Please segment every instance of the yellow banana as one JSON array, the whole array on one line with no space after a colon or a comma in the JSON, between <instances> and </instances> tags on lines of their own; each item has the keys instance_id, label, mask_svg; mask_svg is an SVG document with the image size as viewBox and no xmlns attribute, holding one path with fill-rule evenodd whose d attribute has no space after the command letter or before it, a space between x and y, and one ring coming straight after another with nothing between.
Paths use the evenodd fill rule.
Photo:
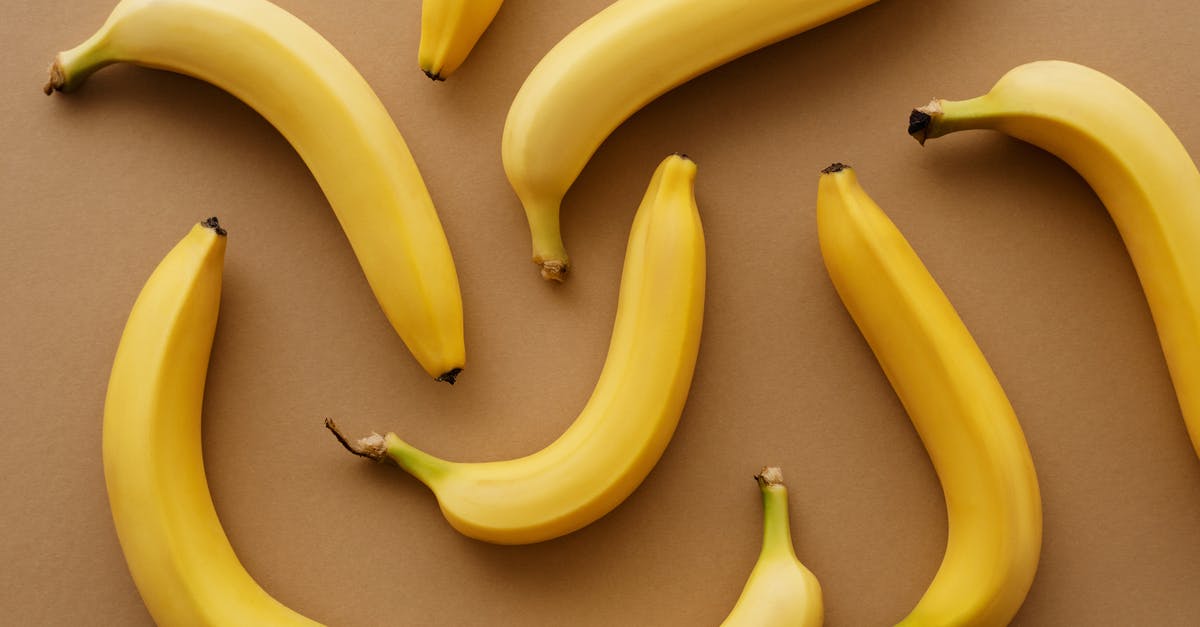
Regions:
<instances>
[{"instance_id":1,"label":"yellow banana","mask_svg":"<svg viewBox=\"0 0 1200 627\"><path fill-rule=\"evenodd\" d=\"M351 445L330 421L326 424L352 452L378 460L389 458L434 491L445 517L458 530L469 537L500 544L526 544L561 536L593 522L620 504L642 481L663 453L678 423L690 387L701 334L705 279L705 246L693 190L696 165L684 156L671 156L658 167L637 212L629 238L609 352L592 395L575 421L558 439L540 451L518 459L481 463L449 462L424 453L393 434L369 436Z\"/></svg>"},{"instance_id":2,"label":"yellow banana","mask_svg":"<svg viewBox=\"0 0 1200 627\"><path fill-rule=\"evenodd\" d=\"M421 22L421 32L418 55L420 69L434 81L444 80L463 63L477 42L494 18L502 4L502 0L424 0L422 5Z\"/></svg>"},{"instance_id":3,"label":"yellow banana","mask_svg":"<svg viewBox=\"0 0 1200 627\"><path fill-rule=\"evenodd\" d=\"M538 63L519 90L508 113L502 140L503 164L510 183L523 204L532 237L534 260L547 280L563 280L570 264L560 235L559 218L561 200L597 148L628 117L666 91L732 59L817 26L872 3L877 0L775 0L756 2L737 0L618 0L567 35Z\"/></svg>"},{"instance_id":4,"label":"yellow banana","mask_svg":"<svg viewBox=\"0 0 1200 627\"><path fill-rule=\"evenodd\" d=\"M146 606L156 623L163 626L186 625L222 627L236 625L313 627L318 624L285 607L262 590L241 565L227 539L216 514L206 482L201 446L201 412L207 369L218 313L226 238L215 217L197 226L167 254L148 280L132 309L115 356L105 402L103 424L103 466L113 519L130 572Z\"/></svg>"},{"instance_id":5,"label":"yellow banana","mask_svg":"<svg viewBox=\"0 0 1200 627\"><path fill-rule=\"evenodd\" d=\"M354 67L327 41L300 20L266 0L122 0L102 27L82 44L57 55L45 93L74 90L95 70L112 63L126 62L183 73L214 84L248 104L275 126L301 155L325 193L386 316L422 367L432 376L452 383L465 364L462 304L455 267L441 223L413 158L384 106Z\"/></svg>"},{"instance_id":6,"label":"yellow banana","mask_svg":"<svg viewBox=\"0 0 1200 627\"><path fill-rule=\"evenodd\" d=\"M721 627L820 627L823 623L823 608L821 588L817 579L796 557L791 539L786 488L783 483L782 471L775 467L766 467L756 477L762 493L764 518L764 527L761 553L734 608Z\"/></svg>"},{"instance_id":7,"label":"yellow banana","mask_svg":"<svg viewBox=\"0 0 1200 627\"><path fill-rule=\"evenodd\" d=\"M1089 183L1111 215L1134 264L1151 311L1193 448L1200 456L1200 172L1179 139L1149 105L1117 81L1091 68L1063 61L1040 61L1019 66L1005 74L986 95L962 101L936 100L912 113L909 132L920 142L960 130L994 129L1033 144L1063 159Z\"/></svg>"},{"instance_id":8,"label":"yellow banana","mask_svg":"<svg viewBox=\"0 0 1200 627\"><path fill-rule=\"evenodd\" d=\"M943 562L921 601L899 625L906 627L947 626L991 627L1007 625L1020 608L1034 577L1040 553L1042 526L1041 502L1034 467L1022 430L999 382L959 316L902 234L860 186L852 169L837 163L823 171L818 187L818 238L828 272L841 299L867 341L909 415L928 452L944 492L948 516L948 540Z\"/></svg>"}]
</instances>

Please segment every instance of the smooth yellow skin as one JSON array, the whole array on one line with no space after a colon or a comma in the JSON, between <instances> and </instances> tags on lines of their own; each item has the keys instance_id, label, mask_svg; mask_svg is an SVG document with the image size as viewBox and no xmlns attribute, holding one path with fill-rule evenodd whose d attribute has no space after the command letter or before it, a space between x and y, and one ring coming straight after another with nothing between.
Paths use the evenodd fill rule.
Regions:
<instances>
[{"instance_id":1,"label":"smooth yellow skin","mask_svg":"<svg viewBox=\"0 0 1200 627\"><path fill-rule=\"evenodd\" d=\"M986 360L954 308L897 228L860 186L853 171L847 168L820 177L817 206L819 242L829 275L841 299L873 351L924 444L942 486L948 512L948 539L944 559L931 584L911 614L898 624L907 627L987 627L1007 625L1022 605L1036 572L1041 547L1042 515L1038 484L1029 449L1011 405Z\"/></svg>"},{"instance_id":2,"label":"smooth yellow skin","mask_svg":"<svg viewBox=\"0 0 1200 627\"><path fill-rule=\"evenodd\" d=\"M681 156L671 156L658 167L636 215L628 243L609 352L592 395L575 421L558 439L540 451L519 459L481 463L457 463L434 458L412 447L394 434L386 435L387 454L435 492L444 515L457 530L473 538L499 544L525 544L551 539L578 529L602 517L632 493L658 461L675 430L688 395L700 342L705 288L705 244L693 190L696 164Z\"/></svg>"},{"instance_id":3,"label":"smooth yellow skin","mask_svg":"<svg viewBox=\"0 0 1200 627\"><path fill-rule=\"evenodd\" d=\"M783 484L766 481L760 476L759 481L762 494L764 518L763 540L760 555L735 606L720 627L821 627L824 615L821 587L817 579L796 557L791 539L788 509L787 489Z\"/></svg>"},{"instance_id":4,"label":"smooth yellow skin","mask_svg":"<svg viewBox=\"0 0 1200 627\"><path fill-rule=\"evenodd\" d=\"M120 61L183 73L218 86L254 108L285 136L309 167L327 197L387 318L426 372L435 378L465 365L462 304L455 267L443 229L419 171L391 117L361 75L330 43L293 15L264 0L123 0L96 34L77 47L59 54L56 63L59 78L49 86L69 92L100 67Z\"/></svg>"},{"instance_id":5,"label":"smooth yellow skin","mask_svg":"<svg viewBox=\"0 0 1200 627\"><path fill-rule=\"evenodd\" d=\"M1063 61L1040 61L1016 67L999 80L987 95L963 101L935 100L942 112L933 114L926 138L933 138L966 129L994 129L1033 144L1063 159L1088 182L1110 214L1130 254L1148 302L1193 447L1200 456L1200 173L1184 146L1149 105L1114 79L1087 67Z\"/></svg>"},{"instance_id":6,"label":"smooth yellow skin","mask_svg":"<svg viewBox=\"0 0 1200 627\"><path fill-rule=\"evenodd\" d=\"M503 164L510 183L523 204L531 232L534 262L542 266L545 279L562 280L569 263L558 226L561 201L596 149L627 118L660 95L702 73L738 57L871 4L876 0L774 0L748 3L741 0L618 0L567 35L538 63L519 90L508 113L502 141Z\"/></svg>"},{"instance_id":7,"label":"smooth yellow skin","mask_svg":"<svg viewBox=\"0 0 1200 627\"><path fill-rule=\"evenodd\" d=\"M266 593L243 568L228 541L213 506L205 476L201 446L201 410L208 364L218 313L226 238L199 224L166 256L148 280L131 311L116 354L105 401L103 424L103 460L105 480L116 530L130 571L145 604L156 623L163 626L314 626L318 624L288 609Z\"/></svg>"},{"instance_id":8,"label":"smooth yellow skin","mask_svg":"<svg viewBox=\"0 0 1200 627\"><path fill-rule=\"evenodd\" d=\"M459 68L493 20L503 0L424 0L422 5L421 22L421 34L418 54L419 68L434 80L444 80Z\"/></svg>"}]
</instances>

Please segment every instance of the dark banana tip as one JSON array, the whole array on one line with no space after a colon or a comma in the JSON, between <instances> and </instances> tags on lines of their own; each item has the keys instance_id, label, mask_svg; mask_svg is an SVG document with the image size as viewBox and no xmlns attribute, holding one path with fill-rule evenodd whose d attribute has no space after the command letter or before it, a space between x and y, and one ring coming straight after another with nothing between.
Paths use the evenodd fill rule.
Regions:
<instances>
[{"instance_id":1,"label":"dark banana tip","mask_svg":"<svg viewBox=\"0 0 1200 627\"><path fill-rule=\"evenodd\" d=\"M462 368L454 368L436 378L437 381L449 383L450 385L454 385L458 376L462 372Z\"/></svg>"},{"instance_id":2,"label":"dark banana tip","mask_svg":"<svg viewBox=\"0 0 1200 627\"><path fill-rule=\"evenodd\" d=\"M442 76L438 73L434 72L430 70L422 70L425 75L433 81L438 82L445 81L445 77Z\"/></svg>"},{"instance_id":3,"label":"dark banana tip","mask_svg":"<svg viewBox=\"0 0 1200 627\"><path fill-rule=\"evenodd\" d=\"M227 232L220 224L218 219L215 215L206 219L201 222L202 226L213 230L220 236L226 236Z\"/></svg>"},{"instance_id":4,"label":"dark banana tip","mask_svg":"<svg viewBox=\"0 0 1200 627\"><path fill-rule=\"evenodd\" d=\"M831 174L843 171L851 168L847 164L836 162L821 170L821 174Z\"/></svg>"},{"instance_id":5,"label":"dark banana tip","mask_svg":"<svg viewBox=\"0 0 1200 627\"><path fill-rule=\"evenodd\" d=\"M919 143L923 145L926 138L928 128L933 119L931 115L918 109L913 109L910 114L907 133L916 139Z\"/></svg>"}]
</instances>

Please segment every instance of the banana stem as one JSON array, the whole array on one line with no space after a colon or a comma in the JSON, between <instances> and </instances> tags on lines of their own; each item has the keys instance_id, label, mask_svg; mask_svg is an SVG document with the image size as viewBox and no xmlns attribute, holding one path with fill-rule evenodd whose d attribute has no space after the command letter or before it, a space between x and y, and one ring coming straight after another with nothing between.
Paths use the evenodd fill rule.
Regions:
<instances>
[{"instance_id":1,"label":"banana stem","mask_svg":"<svg viewBox=\"0 0 1200 627\"><path fill-rule=\"evenodd\" d=\"M755 477L760 486L764 510L763 537L761 557L783 557L794 558L794 551L790 530L787 490L784 485L781 469L774 467L768 467Z\"/></svg>"},{"instance_id":2,"label":"banana stem","mask_svg":"<svg viewBox=\"0 0 1200 627\"><path fill-rule=\"evenodd\" d=\"M912 110L909 120L908 133L922 145L928 139L936 138L957 131L971 129L988 128L991 115L983 100L987 95L966 100L958 101L934 99L927 105Z\"/></svg>"},{"instance_id":3,"label":"banana stem","mask_svg":"<svg viewBox=\"0 0 1200 627\"><path fill-rule=\"evenodd\" d=\"M381 435L374 434L353 443L343 434L331 418L325 418L325 427L330 431L342 446L352 454L376 461L383 461L386 452Z\"/></svg>"},{"instance_id":4,"label":"banana stem","mask_svg":"<svg viewBox=\"0 0 1200 627\"><path fill-rule=\"evenodd\" d=\"M101 29L87 40L72 49L58 53L50 69L50 76L42 91L47 95L51 95L54 91L69 92L74 90L96 71L117 61L109 52L106 39L107 29Z\"/></svg>"},{"instance_id":5,"label":"banana stem","mask_svg":"<svg viewBox=\"0 0 1200 627\"><path fill-rule=\"evenodd\" d=\"M529 223L533 247L533 263L540 265L542 278L548 281L563 282L569 269L569 259L561 238L559 219L559 207L555 206L552 210L527 210L526 213Z\"/></svg>"},{"instance_id":6,"label":"banana stem","mask_svg":"<svg viewBox=\"0 0 1200 627\"><path fill-rule=\"evenodd\" d=\"M419 450L401 439L393 433L388 433L383 439L386 455L402 468L428 486L432 488L434 482L448 470L451 463Z\"/></svg>"},{"instance_id":7,"label":"banana stem","mask_svg":"<svg viewBox=\"0 0 1200 627\"><path fill-rule=\"evenodd\" d=\"M433 483L447 471L451 463L415 448L392 433L382 436L376 433L353 442L343 434L332 419L326 418L325 425L344 448L355 455L379 462L390 460L431 488Z\"/></svg>"}]
</instances>

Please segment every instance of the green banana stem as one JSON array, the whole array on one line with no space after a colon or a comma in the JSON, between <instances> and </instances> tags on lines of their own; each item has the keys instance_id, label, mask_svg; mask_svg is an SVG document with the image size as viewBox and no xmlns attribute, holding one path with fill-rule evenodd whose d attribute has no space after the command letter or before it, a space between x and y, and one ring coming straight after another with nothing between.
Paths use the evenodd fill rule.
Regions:
<instances>
[{"instance_id":1,"label":"green banana stem","mask_svg":"<svg viewBox=\"0 0 1200 627\"><path fill-rule=\"evenodd\" d=\"M775 559L785 557L790 559L795 557L794 549L791 537L787 490L783 483L782 473L779 468L768 467L755 477L760 486L764 508L763 539L760 559L769 557Z\"/></svg>"},{"instance_id":2,"label":"green banana stem","mask_svg":"<svg viewBox=\"0 0 1200 627\"><path fill-rule=\"evenodd\" d=\"M75 48L58 53L50 70L50 76L43 88L45 94L50 95L55 91L70 92L79 86L94 72L117 61L108 48L107 29L103 28Z\"/></svg>"},{"instance_id":3,"label":"green banana stem","mask_svg":"<svg viewBox=\"0 0 1200 627\"><path fill-rule=\"evenodd\" d=\"M432 488L437 479L445 474L452 463L417 449L403 440L393 433L388 433L383 439L386 455L399 466L428 486Z\"/></svg>"}]
</instances>

